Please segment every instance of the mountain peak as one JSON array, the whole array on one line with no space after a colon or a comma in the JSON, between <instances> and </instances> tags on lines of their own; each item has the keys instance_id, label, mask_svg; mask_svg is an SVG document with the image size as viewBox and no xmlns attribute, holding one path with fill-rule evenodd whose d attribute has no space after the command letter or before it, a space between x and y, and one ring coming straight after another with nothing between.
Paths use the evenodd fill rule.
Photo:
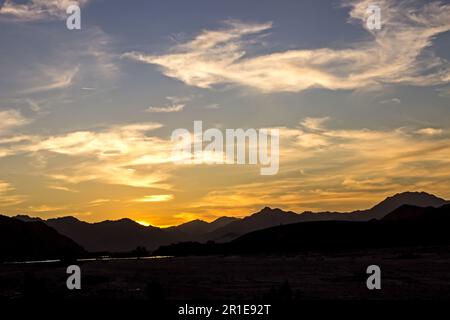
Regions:
<instances>
[{"instance_id":1,"label":"mountain peak","mask_svg":"<svg viewBox=\"0 0 450 320\"><path fill-rule=\"evenodd\" d=\"M28 215L22 214L18 215L12 217L14 218L25 222L39 221L42 221L42 219L38 217L32 217Z\"/></svg>"},{"instance_id":2,"label":"mountain peak","mask_svg":"<svg viewBox=\"0 0 450 320\"><path fill-rule=\"evenodd\" d=\"M64 216L62 217L58 217L49 219L46 221L53 221L70 222L82 222L82 221L72 216Z\"/></svg>"},{"instance_id":3,"label":"mountain peak","mask_svg":"<svg viewBox=\"0 0 450 320\"><path fill-rule=\"evenodd\" d=\"M278 208L271 208L267 206L266 206L258 212L253 215L262 215L278 213L283 213L283 211Z\"/></svg>"},{"instance_id":4,"label":"mountain peak","mask_svg":"<svg viewBox=\"0 0 450 320\"><path fill-rule=\"evenodd\" d=\"M439 204L443 204L447 203L447 201L432 194L423 191L417 192L405 191L407 192L396 193L395 195L388 197L379 204L381 204L387 202L396 202L400 201L404 203L401 204L414 204L418 202L436 202Z\"/></svg>"},{"instance_id":5,"label":"mountain peak","mask_svg":"<svg viewBox=\"0 0 450 320\"><path fill-rule=\"evenodd\" d=\"M205 224L206 222L206 224L208 223L203 220L199 219L195 219L193 220L192 220L186 223L192 223L201 224Z\"/></svg>"},{"instance_id":6,"label":"mountain peak","mask_svg":"<svg viewBox=\"0 0 450 320\"><path fill-rule=\"evenodd\" d=\"M176 227L183 227L181 228L188 227L199 227L208 225L208 223L203 220L199 219L195 219L181 224Z\"/></svg>"},{"instance_id":7,"label":"mountain peak","mask_svg":"<svg viewBox=\"0 0 450 320\"><path fill-rule=\"evenodd\" d=\"M290 211L283 211L282 209L278 208L272 208L267 206L265 207L259 211L251 215L252 216L263 216L268 215L272 216L277 215L298 215L294 212Z\"/></svg>"},{"instance_id":8,"label":"mountain peak","mask_svg":"<svg viewBox=\"0 0 450 320\"><path fill-rule=\"evenodd\" d=\"M434 195L426 192L424 191L407 191L398 193L388 198L409 197L426 197L439 198Z\"/></svg>"},{"instance_id":9,"label":"mountain peak","mask_svg":"<svg viewBox=\"0 0 450 320\"><path fill-rule=\"evenodd\" d=\"M398 193L392 196L388 197L384 200L373 207L373 208L369 210L373 212L374 218L382 218L387 212L391 212L396 209L403 205L411 205L421 207L439 207L449 203L448 201L423 191L417 192L405 191L407 192Z\"/></svg>"},{"instance_id":10,"label":"mountain peak","mask_svg":"<svg viewBox=\"0 0 450 320\"><path fill-rule=\"evenodd\" d=\"M137 224L137 222L129 218L122 218L120 219L115 221L115 222L124 223Z\"/></svg>"},{"instance_id":11,"label":"mountain peak","mask_svg":"<svg viewBox=\"0 0 450 320\"><path fill-rule=\"evenodd\" d=\"M216 219L209 223L212 224L219 224L231 222L237 220L239 220L239 218L233 217L223 216Z\"/></svg>"}]
</instances>

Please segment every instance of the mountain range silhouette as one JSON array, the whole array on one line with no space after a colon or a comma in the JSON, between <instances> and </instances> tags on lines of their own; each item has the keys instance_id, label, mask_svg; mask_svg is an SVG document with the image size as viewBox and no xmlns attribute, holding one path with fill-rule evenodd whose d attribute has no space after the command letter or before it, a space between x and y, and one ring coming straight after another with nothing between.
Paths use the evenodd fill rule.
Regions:
<instances>
[{"instance_id":1,"label":"mountain range silhouette","mask_svg":"<svg viewBox=\"0 0 450 320\"><path fill-rule=\"evenodd\" d=\"M372 228L377 229L377 224L407 224L416 219L422 220L426 217L436 217L435 208L443 208L440 214L444 216L448 210L450 202L425 192L403 192L387 198L369 209L344 213L336 212L307 212L299 213L266 207L259 211L243 218L221 217L209 223L201 220L195 220L176 226L165 228L150 226L144 226L128 218L113 221L109 220L95 223L84 222L70 216L45 220L25 215L19 215L12 218L2 217L0 228L6 228L7 221L14 221L24 226L40 225L40 233L33 233L38 238L47 239L51 236L56 238L50 243L43 244L42 256L50 256L46 253L56 252L57 247L62 244L66 247L72 247L70 251L82 253L82 247L89 252L122 252L134 250L138 247L144 247L152 251L159 247L182 242L187 243L204 243L211 241L218 243L245 243L249 246L256 245L251 239L256 239L261 244L268 242L266 249L275 246L273 229L287 237L291 229L295 231L293 235L301 234L301 239L294 238L300 242L322 233L323 240L329 242L338 230L342 231L339 226L344 226L345 231L355 236L352 242L356 241L360 233L370 234ZM9 237L29 237L28 233L18 227L9 231ZM39 256L30 254L18 247L16 249L23 252L16 257ZM6 236L2 233L2 246L7 246ZM362 241L360 245L371 245L366 241ZM11 252L15 248L10 248L4 252ZM346 243L341 243L335 243L345 247ZM281 241L287 249L285 241Z\"/></svg>"},{"instance_id":2,"label":"mountain range silhouette","mask_svg":"<svg viewBox=\"0 0 450 320\"><path fill-rule=\"evenodd\" d=\"M281 225L251 232L229 242L223 243L210 242L206 243L192 242L184 242L160 247L153 254L158 255L182 256L187 255L259 254L294 253L315 251L330 252L376 249L398 247L417 247L450 245L450 234L448 230L450 223L450 203L439 207L423 207L408 205L402 205L379 220L375 219L368 221L351 221L339 220L303 222Z\"/></svg>"}]
</instances>

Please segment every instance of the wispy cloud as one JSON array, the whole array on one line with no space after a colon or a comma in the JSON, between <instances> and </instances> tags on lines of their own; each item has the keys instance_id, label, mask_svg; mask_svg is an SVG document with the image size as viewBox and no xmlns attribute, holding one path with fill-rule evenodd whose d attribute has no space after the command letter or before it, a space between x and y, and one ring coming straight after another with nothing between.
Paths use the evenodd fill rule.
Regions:
<instances>
[{"instance_id":1,"label":"wispy cloud","mask_svg":"<svg viewBox=\"0 0 450 320\"><path fill-rule=\"evenodd\" d=\"M26 101L30 107L30 109L34 112L39 112L41 111L41 107L37 101L30 99L26 99Z\"/></svg>"},{"instance_id":2,"label":"wispy cloud","mask_svg":"<svg viewBox=\"0 0 450 320\"><path fill-rule=\"evenodd\" d=\"M12 193L15 191L15 188L13 187L7 182L0 180L0 205L3 206L11 206L19 204L23 202L24 201L24 197L20 195Z\"/></svg>"},{"instance_id":3,"label":"wispy cloud","mask_svg":"<svg viewBox=\"0 0 450 320\"><path fill-rule=\"evenodd\" d=\"M70 0L31 0L24 3L17 3L11 0L6 0L0 8L0 15L12 18L19 21L28 21L51 20L65 19L67 17L66 10L70 5L75 4L82 6L86 5L90 0L76 0L78 1Z\"/></svg>"},{"instance_id":4,"label":"wispy cloud","mask_svg":"<svg viewBox=\"0 0 450 320\"><path fill-rule=\"evenodd\" d=\"M0 111L0 134L16 127L19 127L28 124L31 120L24 117L23 117L19 111L11 109L7 110L4 110Z\"/></svg>"},{"instance_id":5,"label":"wispy cloud","mask_svg":"<svg viewBox=\"0 0 450 320\"><path fill-rule=\"evenodd\" d=\"M212 104L210 104L205 106L205 107L203 108L212 110L216 109L219 109L220 107L220 105L216 103Z\"/></svg>"},{"instance_id":6,"label":"wispy cloud","mask_svg":"<svg viewBox=\"0 0 450 320\"><path fill-rule=\"evenodd\" d=\"M60 211L66 209L64 206L53 206L42 204L44 205L30 206L27 209L27 211L32 213L34 212L38 213L49 212Z\"/></svg>"},{"instance_id":7,"label":"wispy cloud","mask_svg":"<svg viewBox=\"0 0 450 320\"><path fill-rule=\"evenodd\" d=\"M103 88L114 86L119 74L119 66L115 63L116 55L114 51L114 41L113 37L103 32L100 28L89 26L85 28L83 32L69 41L65 41L65 30L55 29L46 30L43 26L37 26L33 31L38 39L42 39L45 53L38 57L34 54L26 52L21 60L12 60L10 68L10 90L2 90L2 95L17 97L18 96L30 99L31 94L34 101L39 101L36 97L39 93L39 100L45 99L50 100L61 96L68 97L75 92L70 90L76 89L79 95L79 90L90 91L96 90L97 95ZM18 31L22 34L26 35L25 31Z\"/></svg>"},{"instance_id":8,"label":"wispy cloud","mask_svg":"<svg viewBox=\"0 0 450 320\"><path fill-rule=\"evenodd\" d=\"M439 92L438 95L442 97L450 98L450 87L446 87L442 88L438 88L437 91Z\"/></svg>"},{"instance_id":9,"label":"wispy cloud","mask_svg":"<svg viewBox=\"0 0 450 320\"><path fill-rule=\"evenodd\" d=\"M259 209L268 204L298 211L307 210L352 210L371 206L384 197L404 190L427 190L448 197L447 186L450 182L450 134L448 129L422 128L401 128L389 130L349 129L331 129L324 125L323 118L307 118L295 127L279 127L280 137L280 172L274 177L255 177L249 169L239 171L240 183L225 184L218 189L213 188L204 196L191 203L192 212L207 213L219 211L223 214L237 214ZM230 177L235 182L236 177Z\"/></svg>"},{"instance_id":10,"label":"wispy cloud","mask_svg":"<svg viewBox=\"0 0 450 320\"><path fill-rule=\"evenodd\" d=\"M66 88L72 85L76 76L80 70L79 66L74 67L64 70L57 69L46 66L47 67L41 67L42 72L39 73L40 77L40 83L44 82L45 84L32 87L27 89L22 92L27 94L47 91Z\"/></svg>"},{"instance_id":11,"label":"wispy cloud","mask_svg":"<svg viewBox=\"0 0 450 320\"><path fill-rule=\"evenodd\" d=\"M117 199L99 198L97 199L95 199L88 202L88 206L99 206L104 204L107 203L117 202L118 201Z\"/></svg>"},{"instance_id":12,"label":"wispy cloud","mask_svg":"<svg viewBox=\"0 0 450 320\"><path fill-rule=\"evenodd\" d=\"M401 102L402 101L398 98L393 98L389 99L386 99L379 102L381 104L400 104Z\"/></svg>"},{"instance_id":13,"label":"wispy cloud","mask_svg":"<svg viewBox=\"0 0 450 320\"><path fill-rule=\"evenodd\" d=\"M171 102L163 106L152 106L148 107L145 111L147 112L154 113L170 113L183 111L186 105L186 103L192 99L192 96L186 96L178 97L168 96L165 98Z\"/></svg>"},{"instance_id":14,"label":"wispy cloud","mask_svg":"<svg viewBox=\"0 0 450 320\"><path fill-rule=\"evenodd\" d=\"M450 29L450 5L436 2L427 3L421 7L415 7L413 2L400 2L388 0L377 1L383 16L383 26L381 31L365 29L370 34L370 40L352 44L346 49L325 48L306 50L288 50L256 56L246 56L246 47L252 43L247 37L272 29L272 23L253 24L233 21L226 21L227 27L217 30L204 30L190 41L177 45L164 54L157 55L138 52L127 52L123 56L141 62L160 66L163 73L167 76L178 79L189 85L205 88L220 84L232 84L249 87L265 92L296 92L315 87L333 89L377 89L386 84L408 84L422 86L448 83L450 74L448 62L433 55L428 49L434 37ZM367 8L373 1L347 1L346 5L350 6L350 22L354 21L366 28Z\"/></svg>"},{"instance_id":15,"label":"wispy cloud","mask_svg":"<svg viewBox=\"0 0 450 320\"><path fill-rule=\"evenodd\" d=\"M72 192L76 193L80 191L76 190L63 186L59 185L49 185L48 188L50 189L62 191L68 192Z\"/></svg>"},{"instance_id":16,"label":"wispy cloud","mask_svg":"<svg viewBox=\"0 0 450 320\"><path fill-rule=\"evenodd\" d=\"M418 130L417 129L416 133L427 136L435 136L442 135L444 131L442 129L438 128L423 128Z\"/></svg>"},{"instance_id":17,"label":"wispy cloud","mask_svg":"<svg viewBox=\"0 0 450 320\"><path fill-rule=\"evenodd\" d=\"M179 112L183 110L185 106L184 104L173 104L168 106L158 107L152 106L148 107L145 111L147 112L154 113L166 113Z\"/></svg>"},{"instance_id":18,"label":"wispy cloud","mask_svg":"<svg viewBox=\"0 0 450 320\"><path fill-rule=\"evenodd\" d=\"M136 199L133 201L138 202L163 202L171 200L174 198L173 195L169 194L163 194L159 195L148 195L143 197L143 198Z\"/></svg>"},{"instance_id":19,"label":"wispy cloud","mask_svg":"<svg viewBox=\"0 0 450 320\"><path fill-rule=\"evenodd\" d=\"M114 126L101 131L78 131L56 136L45 137L35 136L28 136L19 141L7 141L10 143L0 152L3 156L22 153L34 155L39 158L43 157L47 153L56 154L72 158L69 171L64 165L50 168L40 168L50 178L68 183L77 183L95 180L106 183L140 187L169 188L163 181L168 178L168 169L163 165L172 161L170 157L172 148L171 141L152 136L147 136L148 132L161 127L158 123L139 123L130 125ZM59 190L64 190L60 186Z\"/></svg>"},{"instance_id":20,"label":"wispy cloud","mask_svg":"<svg viewBox=\"0 0 450 320\"><path fill-rule=\"evenodd\" d=\"M323 127L325 123L329 120L329 117L315 118L308 117L301 121L301 125L306 128L312 130L323 130Z\"/></svg>"}]
</instances>

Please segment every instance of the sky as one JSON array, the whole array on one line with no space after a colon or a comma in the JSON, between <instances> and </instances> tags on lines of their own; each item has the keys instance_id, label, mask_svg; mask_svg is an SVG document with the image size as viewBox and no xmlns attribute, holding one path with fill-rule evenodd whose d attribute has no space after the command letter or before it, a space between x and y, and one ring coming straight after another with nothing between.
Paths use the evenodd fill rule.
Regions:
<instances>
[{"instance_id":1,"label":"sky","mask_svg":"<svg viewBox=\"0 0 450 320\"><path fill-rule=\"evenodd\" d=\"M267 206L296 211L346 211L370 207L387 196L404 191L426 191L450 200L450 2L379 0L381 29L372 30L367 23L371 1L245 1L229 0L155 1L83 0L77 2L81 9L81 30L68 30L66 8L74 2L46 0L18 1L7 0L0 3L0 213L8 215L25 214L47 218L70 215L91 222L125 217L156 226L169 226L195 219L210 221L224 215L241 217ZM276 128L280 134L280 161L277 175L260 175L260 165L190 164L174 163L171 157L173 131L182 127L192 132L194 122L201 120L205 129Z\"/></svg>"}]
</instances>

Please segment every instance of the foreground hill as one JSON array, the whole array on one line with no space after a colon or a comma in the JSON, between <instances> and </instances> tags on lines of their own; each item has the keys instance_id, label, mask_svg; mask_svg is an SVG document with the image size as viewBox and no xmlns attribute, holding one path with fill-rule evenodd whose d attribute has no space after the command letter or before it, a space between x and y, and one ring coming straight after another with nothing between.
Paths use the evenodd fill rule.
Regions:
<instances>
[{"instance_id":1,"label":"foreground hill","mask_svg":"<svg viewBox=\"0 0 450 320\"><path fill-rule=\"evenodd\" d=\"M200 235L207 234L225 226L232 222L240 220L237 218L231 217L227 217L223 216L209 223L198 219L184 223L180 225L167 228L165 230L181 235L196 237Z\"/></svg>"},{"instance_id":2,"label":"foreground hill","mask_svg":"<svg viewBox=\"0 0 450 320\"><path fill-rule=\"evenodd\" d=\"M221 244L212 243L202 244L193 242L161 247L154 253L164 255L185 255L259 253L301 252L313 250L354 250L374 248L413 246L442 245L450 245L450 205L445 205L439 208L405 205L396 209L381 220L361 221L322 221L297 223L273 227L248 233L230 242Z\"/></svg>"},{"instance_id":3,"label":"foreground hill","mask_svg":"<svg viewBox=\"0 0 450 320\"><path fill-rule=\"evenodd\" d=\"M43 259L57 259L75 257L79 257L86 254L85 250L79 245L67 237L62 235L52 228L40 221L25 222L20 220L0 215L0 261L38 260Z\"/></svg>"}]
</instances>

